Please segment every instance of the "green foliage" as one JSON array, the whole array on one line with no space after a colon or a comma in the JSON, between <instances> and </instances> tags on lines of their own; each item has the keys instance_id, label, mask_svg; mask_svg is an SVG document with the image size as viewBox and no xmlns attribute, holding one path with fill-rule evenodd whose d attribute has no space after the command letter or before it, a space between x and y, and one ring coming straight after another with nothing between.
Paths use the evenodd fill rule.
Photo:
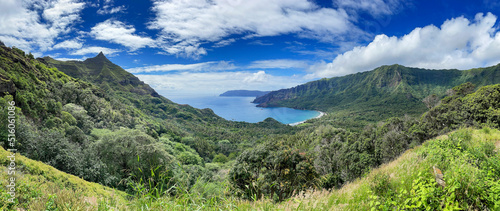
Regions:
<instances>
[{"instance_id":1,"label":"green foliage","mask_svg":"<svg viewBox=\"0 0 500 211\"><path fill-rule=\"evenodd\" d=\"M173 172L172 155L165 151L165 147L163 143L157 141L148 135L141 131L124 128L116 131L112 131L105 129L95 130L91 133L98 138L92 146L95 150L97 155L101 158L107 168L106 172L112 176L104 181L108 185L119 188L123 190L127 188L127 184L124 184L120 181L127 178L132 175L140 180L148 181L147 180L151 170L161 170L154 175L164 175L164 172Z\"/></svg>"},{"instance_id":2,"label":"green foliage","mask_svg":"<svg viewBox=\"0 0 500 211\"><path fill-rule=\"evenodd\" d=\"M325 79L296 88L290 97L306 96L307 100L296 98L289 101L300 107L334 108L326 117L298 127L285 126L270 118L258 124L225 121L208 109L201 110L185 105L178 105L156 94L151 88L101 55L83 62L61 62L46 58L36 60L18 50L0 47L0 83L5 89L0 95L0 104L3 110L9 100L16 101L18 143L20 152L30 158L39 160L79 177L127 191L137 197L137 209L188 207L196 209L204 209L211 206L223 209L235 209L233 200L227 195L236 195L255 200L265 198L282 201L310 188L322 187L333 190L366 174L373 168L393 160L406 150L419 145L426 139L466 126L500 128L500 85L480 87L494 81L498 66L484 69L459 72L453 70L433 72L441 77L451 77L452 81L436 86L438 79L433 79L427 70L416 70L399 66L383 67L371 73L362 73L343 78ZM445 171L448 187L441 189L435 186L428 169L403 186L394 183L392 174L384 173L374 177L367 189L371 190L372 208L391 209L400 205L402 209L476 208L481 209L498 207L500 191L498 176L499 168L496 148L492 143L475 145L468 140L474 137L464 132L449 136L450 142L438 142L420 156ZM47 193L32 209L70 209L63 204L71 194ZM26 198L19 198L19 204L28 204L27 199L39 198L41 193L32 190L40 187L27 187ZM435 102L454 84L476 80L480 89L474 93L475 86L469 83L451 89L439 105ZM430 95L430 110L419 118L412 117L426 110L420 99ZM113 209L113 202L102 201L94 206L103 209ZM32 172L40 172L39 167L25 167ZM387 119L375 125L362 126L381 119ZM492 129L483 129L484 133L497 133ZM445 201L435 197L440 194L446 196ZM411 116L388 118L406 113ZM441 163L450 163L449 168L442 167ZM83 201L71 201L73 207ZM7 133L0 131L4 141ZM347 130L332 127L346 126ZM487 76L493 80L481 80ZM6 119L4 111L0 116Z\"/></svg>"},{"instance_id":3,"label":"green foliage","mask_svg":"<svg viewBox=\"0 0 500 211\"><path fill-rule=\"evenodd\" d=\"M193 165L199 165L202 163L202 159L196 154L189 152L183 152L178 155L179 162L180 160L182 164L188 165L192 164Z\"/></svg>"},{"instance_id":4,"label":"green foliage","mask_svg":"<svg viewBox=\"0 0 500 211\"><path fill-rule=\"evenodd\" d=\"M257 200L266 195L273 199L276 193L277 200L281 201L292 196L293 194L316 186L317 184L318 175L315 170L309 157L304 153L289 148L278 143L268 143L251 150L246 151L239 156L229 174L230 183L239 191L241 195L249 199Z\"/></svg>"},{"instance_id":5,"label":"green foliage","mask_svg":"<svg viewBox=\"0 0 500 211\"><path fill-rule=\"evenodd\" d=\"M228 162L228 156L227 158L224 154L220 153L218 154L214 157L213 162L221 163L225 163Z\"/></svg>"},{"instance_id":6,"label":"green foliage","mask_svg":"<svg viewBox=\"0 0 500 211\"><path fill-rule=\"evenodd\" d=\"M417 116L436 105L439 100L446 94L448 89L466 83L462 86L451 90L461 97L474 91L476 87L500 83L500 65L463 71L455 70L431 70L405 67L400 65L392 65L390 66L382 66L370 71L309 82L292 88L275 91L258 98L254 102L264 107L289 107L294 108L325 111L329 114L319 120L312 121L321 124L333 124L341 128L362 130L364 126L393 117L397 117L405 115Z\"/></svg>"},{"instance_id":7,"label":"green foliage","mask_svg":"<svg viewBox=\"0 0 500 211\"><path fill-rule=\"evenodd\" d=\"M61 114L63 122L68 123L70 125L76 125L77 121L71 114L65 111L61 111Z\"/></svg>"},{"instance_id":8,"label":"green foliage","mask_svg":"<svg viewBox=\"0 0 500 211\"><path fill-rule=\"evenodd\" d=\"M88 182L78 177L64 173L48 165L41 162L31 160L19 154L16 154L16 192L15 203L11 203L6 200L10 197L5 188L0 188L0 209L5 210L16 210L16 208L21 208L27 210L44 210L48 209L67 210L93 210L97 208L97 203L101 201L107 201L108 207L116 209L116 204L124 204L126 200L126 193L106 187L99 184ZM0 147L0 176L2 178L11 178L8 174L7 166L10 161L8 157L10 153ZM0 180L1 187L6 187L8 180Z\"/></svg>"},{"instance_id":9,"label":"green foliage","mask_svg":"<svg viewBox=\"0 0 500 211\"><path fill-rule=\"evenodd\" d=\"M440 168L444 175L445 187L438 186L433 175L428 170L422 169L414 173L415 177L409 185L399 184L392 187L388 178L375 176L373 181L376 185L372 187L372 193L370 205L378 210L399 210L406 209L429 210L483 210L487 209L494 210L500 208L498 199L500 175L500 169L498 165L500 160L500 154L491 152L495 149L494 142L473 138L470 130L461 130L452 134L448 137L427 142L417 153L424 159L422 164L428 167L436 165Z\"/></svg>"},{"instance_id":10,"label":"green foliage","mask_svg":"<svg viewBox=\"0 0 500 211\"><path fill-rule=\"evenodd\" d=\"M17 116L20 120L16 126L19 151L30 158L45 162L61 170L88 180L136 193L140 189L135 189L127 183L150 184L170 188L180 184L187 190L193 187L198 179L202 182L213 185L223 183L227 172L220 169L216 171L207 170L203 166L221 152L220 162L229 161L223 157L229 155L234 160L240 151L246 149L268 134L279 133L286 134L295 129L273 121L268 121L262 124L253 124L227 121L217 116L209 109L201 110L185 105L178 105L161 96L137 78L109 61L103 55L80 62L71 61L65 62L57 61L47 57L34 59L18 49L12 49L1 46L0 51L0 71L1 85L6 88L0 95L0 103L4 109L7 101L15 100ZM157 177L152 177L151 170L157 175L167 175L168 183ZM7 134L1 129L2 145ZM170 192L175 195L181 191ZM6 123L0 120L2 126Z\"/></svg>"}]
</instances>

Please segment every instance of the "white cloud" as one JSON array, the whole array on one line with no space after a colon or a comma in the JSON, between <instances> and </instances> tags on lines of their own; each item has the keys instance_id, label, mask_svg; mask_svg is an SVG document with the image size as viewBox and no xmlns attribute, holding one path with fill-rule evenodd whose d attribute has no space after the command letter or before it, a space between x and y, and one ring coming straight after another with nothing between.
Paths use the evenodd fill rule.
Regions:
<instances>
[{"instance_id":1,"label":"white cloud","mask_svg":"<svg viewBox=\"0 0 500 211\"><path fill-rule=\"evenodd\" d=\"M115 20L109 19L105 21L98 24L92 28L90 34L96 38L94 39L109 41L115 43L120 44L127 47L132 51L148 46L154 46L155 41L148 37L144 37L134 34L135 30L136 31L134 27L130 25L126 25L122 22Z\"/></svg>"},{"instance_id":2,"label":"white cloud","mask_svg":"<svg viewBox=\"0 0 500 211\"><path fill-rule=\"evenodd\" d=\"M82 48L83 44L82 42L75 40L66 40L64 41L59 43L53 46L53 49L75 49Z\"/></svg>"},{"instance_id":3,"label":"white cloud","mask_svg":"<svg viewBox=\"0 0 500 211\"><path fill-rule=\"evenodd\" d=\"M353 38L363 33L351 23L346 12L341 9L322 8L311 1L305 0L254 0L250 1L204 0L194 0L190 1L180 0L173 0L169 1L159 0L154 2L153 10L156 14L155 19L149 23L149 28L161 30L160 41L162 41L162 48L168 53L194 57L206 54L206 50L199 45L209 42L217 42L231 35L240 35L246 38L253 37L274 36L286 34L295 34L302 37L333 41L339 39L346 39L340 36L347 34Z\"/></svg>"},{"instance_id":4,"label":"white cloud","mask_svg":"<svg viewBox=\"0 0 500 211\"><path fill-rule=\"evenodd\" d=\"M399 0L334 0L334 5L339 7L350 11L356 13L359 11L367 12L368 13L375 17L378 17L382 15L391 15L400 8L402 7L402 4L408 4L407 2Z\"/></svg>"},{"instance_id":5,"label":"white cloud","mask_svg":"<svg viewBox=\"0 0 500 211\"><path fill-rule=\"evenodd\" d=\"M463 69L467 69L477 67L494 65L500 62L500 33L495 26L497 17L490 13L486 14L478 13L474 20L469 20L463 17L460 17L445 21L440 28L432 25L421 28L417 28L408 34L401 37L389 37L385 35L378 35L371 43L366 46L357 47L338 56L330 63L320 63L315 66L310 68L311 73L308 78L326 77L339 76L362 71L367 71L382 65L401 64L407 66L435 69L446 69L450 68Z\"/></svg>"},{"instance_id":6,"label":"white cloud","mask_svg":"<svg viewBox=\"0 0 500 211\"><path fill-rule=\"evenodd\" d=\"M271 43L267 43L261 40L256 40L249 43L249 44L254 45L267 46L271 46L275 44Z\"/></svg>"},{"instance_id":7,"label":"white cloud","mask_svg":"<svg viewBox=\"0 0 500 211\"><path fill-rule=\"evenodd\" d=\"M275 90L295 86L305 82L301 77L295 77L275 76L266 74L263 70L258 72L206 72L202 73L198 72L184 72L176 74L154 75L136 75L141 80L150 85L162 95L168 98L174 98L218 95L228 90L240 89L255 90Z\"/></svg>"},{"instance_id":8,"label":"white cloud","mask_svg":"<svg viewBox=\"0 0 500 211\"><path fill-rule=\"evenodd\" d=\"M16 37L12 36L6 36L0 35L0 41L4 42L5 45L10 46L14 46L25 51L31 51L33 50L32 45L34 45L34 43L25 39L20 39Z\"/></svg>"},{"instance_id":9,"label":"white cloud","mask_svg":"<svg viewBox=\"0 0 500 211\"><path fill-rule=\"evenodd\" d=\"M72 58L58 57L53 58L56 60L63 61L83 61L86 59L82 58Z\"/></svg>"},{"instance_id":10,"label":"white cloud","mask_svg":"<svg viewBox=\"0 0 500 211\"><path fill-rule=\"evenodd\" d=\"M272 68L280 69L301 68L306 68L309 66L307 62L302 60L279 59L278 59L274 59L276 60L261 60L252 62L248 67L250 69L274 69Z\"/></svg>"},{"instance_id":11,"label":"white cloud","mask_svg":"<svg viewBox=\"0 0 500 211\"><path fill-rule=\"evenodd\" d=\"M121 12L124 12L126 9L127 8L123 5L115 7L113 7L109 5L105 5L97 11L98 14L103 15L109 14L113 14Z\"/></svg>"},{"instance_id":12,"label":"white cloud","mask_svg":"<svg viewBox=\"0 0 500 211\"><path fill-rule=\"evenodd\" d=\"M226 46L231 44L237 40L232 38L230 39L224 40L218 41L220 42L215 43L213 47L217 48Z\"/></svg>"},{"instance_id":13,"label":"white cloud","mask_svg":"<svg viewBox=\"0 0 500 211\"><path fill-rule=\"evenodd\" d=\"M257 73L253 73L253 74L244 78L243 81L245 83L256 83L254 82L264 83L268 81L269 77L270 76L266 74L265 71L258 71Z\"/></svg>"},{"instance_id":14,"label":"white cloud","mask_svg":"<svg viewBox=\"0 0 500 211\"><path fill-rule=\"evenodd\" d=\"M120 50L107 48L105 47L101 47L91 46L93 47L88 47L82 48L70 53L72 55L82 55L93 54L97 54L101 52L106 55L111 56L118 52L120 52Z\"/></svg>"},{"instance_id":15,"label":"white cloud","mask_svg":"<svg viewBox=\"0 0 500 211\"><path fill-rule=\"evenodd\" d=\"M85 3L83 3L78 0L63 0L41 1L19 0L3 0L0 9L0 36L9 38L4 41L7 45L14 45L22 43L25 51L31 51L35 50L44 51L48 50L54 43L54 39L61 35L68 33L73 29L72 25L76 23L80 20L80 12L85 7Z\"/></svg>"},{"instance_id":16,"label":"white cloud","mask_svg":"<svg viewBox=\"0 0 500 211\"><path fill-rule=\"evenodd\" d=\"M212 71L231 70L237 68L233 63L225 61L220 61L218 62L207 62L191 64L175 64L155 65L151 66L139 67L127 69L128 72L133 73L159 72L178 71Z\"/></svg>"}]
</instances>

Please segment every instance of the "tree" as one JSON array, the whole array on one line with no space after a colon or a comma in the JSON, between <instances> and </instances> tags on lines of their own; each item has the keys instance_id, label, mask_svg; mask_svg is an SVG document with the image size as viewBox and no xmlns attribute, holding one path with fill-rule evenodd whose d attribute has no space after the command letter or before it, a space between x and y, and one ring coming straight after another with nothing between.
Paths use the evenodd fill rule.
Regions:
<instances>
[{"instance_id":1,"label":"tree","mask_svg":"<svg viewBox=\"0 0 500 211\"><path fill-rule=\"evenodd\" d=\"M473 93L475 89L475 85L469 82L462 84L453 88L453 92L454 90L456 94L460 96L464 96L468 94Z\"/></svg>"},{"instance_id":2,"label":"tree","mask_svg":"<svg viewBox=\"0 0 500 211\"><path fill-rule=\"evenodd\" d=\"M438 105L440 101L438 97L436 96L438 95L433 94L431 95L430 95L424 98L422 101L426 106L429 110L430 109Z\"/></svg>"},{"instance_id":3,"label":"tree","mask_svg":"<svg viewBox=\"0 0 500 211\"><path fill-rule=\"evenodd\" d=\"M274 199L275 193L279 202L303 190L317 186L318 175L313 165L311 160L306 154L297 150L293 150L286 146L282 145L282 141L276 143L269 143L259 146L252 150L247 150L238 157L235 165L231 170L229 174L230 181L236 189L240 190L242 195L248 198L260 199L264 194Z\"/></svg>"},{"instance_id":4,"label":"tree","mask_svg":"<svg viewBox=\"0 0 500 211\"><path fill-rule=\"evenodd\" d=\"M228 160L227 156L223 155L225 154L220 153L215 156L214 157L213 162L224 163L226 163Z\"/></svg>"},{"instance_id":5,"label":"tree","mask_svg":"<svg viewBox=\"0 0 500 211\"><path fill-rule=\"evenodd\" d=\"M112 131L105 129L96 129L92 131L92 135L98 139L93 147L96 149L98 155L106 166L109 173L117 178L126 178L132 175L138 180L148 181L156 178L151 178L152 172L156 175L161 175L160 172L172 172L172 163L173 157L165 151L164 143L159 142L154 139L142 131L138 130L122 128L116 131ZM124 183L112 185L122 188L127 188Z\"/></svg>"}]
</instances>

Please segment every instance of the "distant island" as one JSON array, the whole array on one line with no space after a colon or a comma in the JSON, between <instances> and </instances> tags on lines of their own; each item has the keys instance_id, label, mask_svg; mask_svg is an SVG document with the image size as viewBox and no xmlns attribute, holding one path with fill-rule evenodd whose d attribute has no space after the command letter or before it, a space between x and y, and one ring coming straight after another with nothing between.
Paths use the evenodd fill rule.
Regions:
<instances>
[{"instance_id":1,"label":"distant island","mask_svg":"<svg viewBox=\"0 0 500 211\"><path fill-rule=\"evenodd\" d=\"M271 91L267 91L249 90L230 90L228 91L227 91L222 94L220 94L220 96L227 97L259 97L267 94Z\"/></svg>"}]
</instances>

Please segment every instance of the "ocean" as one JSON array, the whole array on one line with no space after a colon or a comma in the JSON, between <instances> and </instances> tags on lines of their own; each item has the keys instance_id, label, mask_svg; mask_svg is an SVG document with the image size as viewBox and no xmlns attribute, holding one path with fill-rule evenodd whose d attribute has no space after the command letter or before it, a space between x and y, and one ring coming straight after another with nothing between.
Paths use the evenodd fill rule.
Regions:
<instances>
[{"instance_id":1,"label":"ocean","mask_svg":"<svg viewBox=\"0 0 500 211\"><path fill-rule=\"evenodd\" d=\"M208 108L212 109L214 113L225 119L233 121L242 121L252 123L256 123L264 120L269 117L270 117L284 124L289 124L299 122L316 117L320 114L318 111L302 110L281 107L271 108L262 108L256 107L257 104L250 103L256 98L254 97L227 97L214 96L210 97L175 98L170 100L180 104L188 104L198 109Z\"/></svg>"}]
</instances>

